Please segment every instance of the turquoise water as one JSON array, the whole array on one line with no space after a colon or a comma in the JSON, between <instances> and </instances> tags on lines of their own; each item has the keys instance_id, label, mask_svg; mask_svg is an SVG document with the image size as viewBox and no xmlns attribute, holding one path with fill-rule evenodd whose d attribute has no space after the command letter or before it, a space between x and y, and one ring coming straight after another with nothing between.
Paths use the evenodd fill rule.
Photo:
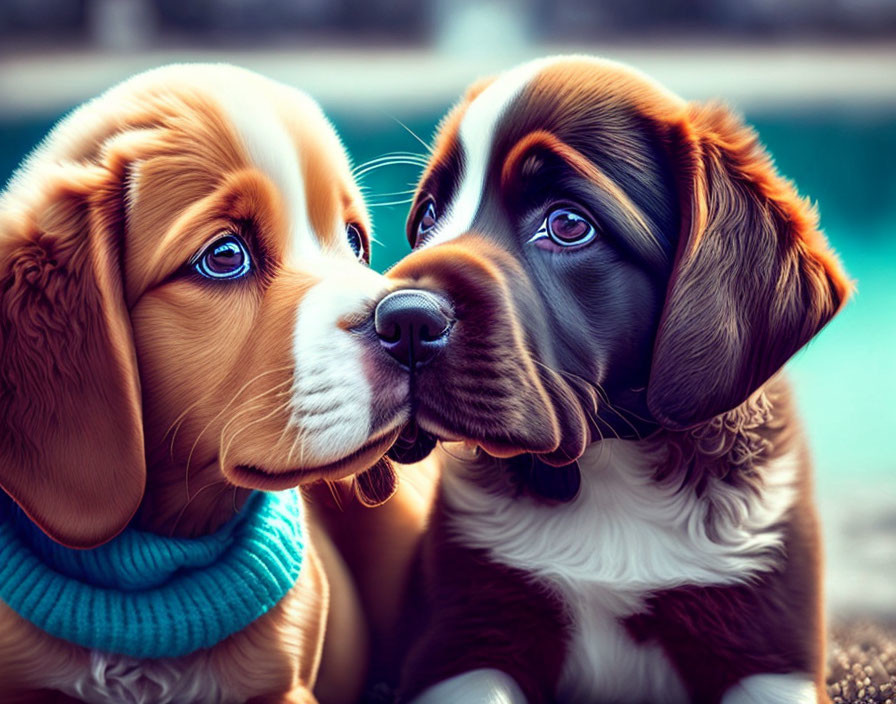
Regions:
<instances>
[{"instance_id":1,"label":"turquoise water","mask_svg":"<svg viewBox=\"0 0 896 704\"><path fill-rule=\"evenodd\" d=\"M802 112L770 112L747 115L775 157L781 171L796 181L802 193L818 202L823 227L857 285L857 294L842 314L789 365L817 461L819 484L823 491L836 486L883 480L896 505L896 465L890 443L896 432L896 371L893 359L896 340L896 115L891 111L840 112L808 111ZM380 113L360 115L329 111L356 165L393 151L423 152L423 146L391 116ZM376 242L373 249L373 265L382 271L409 251L404 232L407 203L372 207ZM34 144L48 131L57 116L0 121L0 178L5 178ZM394 166L370 172L362 181L370 204L403 200L410 195L393 195L413 188L418 173L414 166ZM397 115L412 131L428 142L444 109L438 108L431 111Z\"/></svg>"}]
</instances>

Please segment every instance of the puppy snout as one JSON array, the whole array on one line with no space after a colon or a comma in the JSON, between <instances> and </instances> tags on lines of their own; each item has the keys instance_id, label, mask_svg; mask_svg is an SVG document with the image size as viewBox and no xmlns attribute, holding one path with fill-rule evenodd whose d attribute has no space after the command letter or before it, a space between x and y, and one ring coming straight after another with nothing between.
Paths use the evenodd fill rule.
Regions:
<instances>
[{"instance_id":1,"label":"puppy snout","mask_svg":"<svg viewBox=\"0 0 896 704\"><path fill-rule=\"evenodd\" d=\"M375 310L374 320L376 333L383 348L404 367L411 369L429 362L447 343L453 321L453 309L451 303L444 297L429 291L414 289L407 289L393 292L381 300Z\"/></svg>"}]
</instances>

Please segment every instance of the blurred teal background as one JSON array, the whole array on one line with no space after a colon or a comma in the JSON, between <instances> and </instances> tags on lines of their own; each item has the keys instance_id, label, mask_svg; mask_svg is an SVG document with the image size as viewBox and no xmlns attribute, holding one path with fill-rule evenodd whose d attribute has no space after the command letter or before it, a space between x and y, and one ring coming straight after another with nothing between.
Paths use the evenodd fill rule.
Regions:
<instances>
[{"instance_id":1,"label":"blurred teal background","mask_svg":"<svg viewBox=\"0 0 896 704\"><path fill-rule=\"evenodd\" d=\"M822 226L858 288L844 312L788 365L816 459L818 493L829 556L828 580L831 605L837 612L896 613L896 362L896 10L890 2L867 0L857 10L848 3L827 2L779 4L756 1L677 3L628 3L464 1L392 2L292 2L236 0L195 2L191 15L177 3L142 0L10 0L0 7L0 181L4 180L64 112L135 72L173 61L229 61L307 90L321 101L357 165L395 151L422 152L437 123L468 82L534 56L576 50L632 63L688 99L722 98L747 115L783 172L819 205ZM374 220L373 266L384 270L409 251L404 232L408 198L419 174L415 166L397 165L371 170L361 179Z\"/></svg>"}]
</instances>

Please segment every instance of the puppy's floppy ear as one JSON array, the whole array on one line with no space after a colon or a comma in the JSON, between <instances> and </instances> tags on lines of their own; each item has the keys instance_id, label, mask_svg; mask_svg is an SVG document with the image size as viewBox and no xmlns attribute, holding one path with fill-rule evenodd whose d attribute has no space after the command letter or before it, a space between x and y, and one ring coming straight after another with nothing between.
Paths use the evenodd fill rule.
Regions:
<instances>
[{"instance_id":1,"label":"puppy's floppy ear","mask_svg":"<svg viewBox=\"0 0 896 704\"><path fill-rule=\"evenodd\" d=\"M833 317L849 295L851 286L817 226L817 215L809 203L799 197L791 183L780 176L752 130L744 126L722 106L693 106L675 135L682 207L682 225L676 258L655 343L647 399L650 411L661 424L672 429L685 429L740 405Z\"/></svg>"},{"instance_id":2,"label":"puppy's floppy ear","mask_svg":"<svg viewBox=\"0 0 896 704\"><path fill-rule=\"evenodd\" d=\"M128 523L141 501L145 483L145 465L138 376L129 320L122 291L120 238L123 227L121 184L110 184L110 173L101 167L65 167L44 175L40 193L23 195L24 205L7 194L0 217L0 415L0 486L46 534L66 546L89 548L111 539Z\"/></svg>"}]
</instances>

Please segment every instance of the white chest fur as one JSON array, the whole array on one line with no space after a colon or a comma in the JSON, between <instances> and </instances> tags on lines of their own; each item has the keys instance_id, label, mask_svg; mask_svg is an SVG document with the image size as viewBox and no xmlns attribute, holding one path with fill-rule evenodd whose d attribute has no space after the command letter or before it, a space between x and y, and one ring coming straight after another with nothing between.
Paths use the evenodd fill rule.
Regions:
<instances>
[{"instance_id":1,"label":"white chest fur","mask_svg":"<svg viewBox=\"0 0 896 704\"><path fill-rule=\"evenodd\" d=\"M217 678L206 658L199 657L164 660L142 660L90 651L89 667L59 671L49 684L60 691L91 704L105 704L112 702L119 704L227 704L243 701L237 692L229 692Z\"/></svg>"},{"instance_id":2,"label":"white chest fur","mask_svg":"<svg viewBox=\"0 0 896 704\"><path fill-rule=\"evenodd\" d=\"M630 640L618 620L638 612L651 592L686 585L720 585L740 583L757 573L774 569L781 556L780 522L794 501L796 465L793 456L785 455L766 468L765 488L759 494L712 479L702 496L675 483L658 483L652 478L653 464L642 443L609 439L593 446L580 461L583 485L575 501L558 506L484 492L462 472L445 472L443 490L453 530L466 545L487 551L495 561L528 572L552 588L566 604L574 625L569 655L558 695L564 701L684 701L682 685L658 646L643 647Z\"/></svg>"}]
</instances>

